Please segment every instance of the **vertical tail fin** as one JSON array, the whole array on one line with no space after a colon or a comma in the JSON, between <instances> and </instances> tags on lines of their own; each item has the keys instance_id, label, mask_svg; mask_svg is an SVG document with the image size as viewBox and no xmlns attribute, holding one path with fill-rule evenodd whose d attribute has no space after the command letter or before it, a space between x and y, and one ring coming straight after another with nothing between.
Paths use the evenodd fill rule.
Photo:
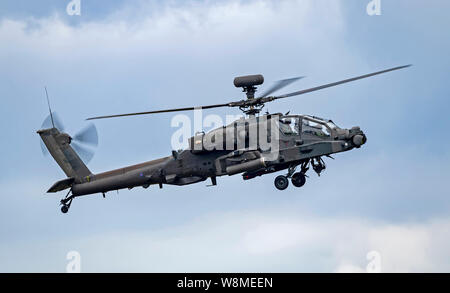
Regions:
<instances>
[{"instance_id":1,"label":"vertical tail fin","mask_svg":"<svg viewBox=\"0 0 450 293\"><path fill-rule=\"evenodd\" d=\"M45 129L37 131L49 152L67 176L75 179L75 181L80 181L87 176L91 175L91 172L70 145L72 139L69 135L65 133L61 133L57 128L53 127L54 128Z\"/></svg>"}]
</instances>

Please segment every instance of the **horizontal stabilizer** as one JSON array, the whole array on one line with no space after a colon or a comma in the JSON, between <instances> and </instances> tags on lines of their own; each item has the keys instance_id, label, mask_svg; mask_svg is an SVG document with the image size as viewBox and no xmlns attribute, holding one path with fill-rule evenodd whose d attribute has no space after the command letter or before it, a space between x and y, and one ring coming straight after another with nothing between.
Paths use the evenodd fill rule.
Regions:
<instances>
[{"instance_id":1,"label":"horizontal stabilizer","mask_svg":"<svg viewBox=\"0 0 450 293\"><path fill-rule=\"evenodd\" d=\"M61 191L70 187L71 187L75 179L76 178L71 177L69 178L68 178L58 181L52 185L52 187L46 192L49 193L53 193Z\"/></svg>"}]
</instances>

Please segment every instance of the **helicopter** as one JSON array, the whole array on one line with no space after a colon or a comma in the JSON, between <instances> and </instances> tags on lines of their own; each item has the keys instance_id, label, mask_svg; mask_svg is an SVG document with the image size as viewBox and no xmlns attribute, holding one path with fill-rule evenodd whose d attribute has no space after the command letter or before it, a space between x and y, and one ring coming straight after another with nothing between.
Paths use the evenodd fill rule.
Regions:
<instances>
[{"instance_id":1,"label":"helicopter","mask_svg":"<svg viewBox=\"0 0 450 293\"><path fill-rule=\"evenodd\" d=\"M212 187L217 185L217 177L241 174L244 181L286 169L286 174L276 176L274 180L275 189L286 190L290 181L294 187L302 187L306 182L307 172L311 167L319 176L326 168L323 157L334 158L330 155L359 148L367 142L366 134L357 126L348 129L339 127L331 120L309 115L302 115L275 113L260 114L265 104L281 99L297 96L373 76L410 67L412 65L404 65L306 89L276 96L270 95L302 77L293 78L278 81L260 96L256 97L257 86L264 84L264 77L260 75L241 76L234 79L234 85L245 93L246 98L238 101L211 105L92 117L86 120L92 120L121 117L224 107L238 108L246 115L228 125L205 132L197 133L188 139L189 147L183 150L173 150L171 155L154 160L101 173L91 173L86 164L93 155L85 146L97 146L98 136L95 126L92 124L73 137L63 131L60 121L50 107L47 90L46 91L49 114L38 133L40 137L43 150L49 153L68 177L53 184L47 192L53 193L69 189L64 198L60 201L62 214L68 212L74 198L86 195L101 193L105 197L106 192L139 187L147 188L152 185L158 185L161 189L165 185L183 186L200 182L210 179Z\"/></svg>"}]
</instances>

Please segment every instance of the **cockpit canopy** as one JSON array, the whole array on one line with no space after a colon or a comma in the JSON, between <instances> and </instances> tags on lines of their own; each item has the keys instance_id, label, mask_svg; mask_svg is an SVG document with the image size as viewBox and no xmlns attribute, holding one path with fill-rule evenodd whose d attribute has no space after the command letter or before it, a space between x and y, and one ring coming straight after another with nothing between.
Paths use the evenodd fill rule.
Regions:
<instances>
[{"instance_id":1,"label":"cockpit canopy","mask_svg":"<svg viewBox=\"0 0 450 293\"><path fill-rule=\"evenodd\" d=\"M298 135L300 130L299 123L299 117L284 117L280 119L279 127L281 132L286 135Z\"/></svg>"},{"instance_id":2,"label":"cockpit canopy","mask_svg":"<svg viewBox=\"0 0 450 293\"><path fill-rule=\"evenodd\" d=\"M279 122L280 131L285 135L299 135L301 131L303 133L321 137L330 137L332 132L339 127L331 120L307 115L302 116L298 115L299 116L290 115L292 116L284 116L280 118L280 124Z\"/></svg>"}]
</instances>

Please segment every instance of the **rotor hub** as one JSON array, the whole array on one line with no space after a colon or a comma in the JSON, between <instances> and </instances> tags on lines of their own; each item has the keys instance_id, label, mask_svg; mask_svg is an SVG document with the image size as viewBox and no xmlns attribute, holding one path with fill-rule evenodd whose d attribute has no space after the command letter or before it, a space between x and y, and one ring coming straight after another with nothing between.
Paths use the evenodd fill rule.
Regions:
<instances>
[{"instance_id":1,"label":"rotor hub","mask_svg":"<svg viewBox=\"0 0 450 293\"><path fill-rule=\"evenodd\" d=\"M259 103L252 103L250 101L255 99L255 94L257 90L256 86L260 85L264 83L264 76L260 75L252 75L237 77L234 80L234 85L239 88L242 88L242 90L246 95L247 101L240 101L243 103L239 107L239 109L248 115L254 115L260 112L264 105L259 105ZM248 101L251 103L246 102Z\"/></svg>"}]
</instances>

